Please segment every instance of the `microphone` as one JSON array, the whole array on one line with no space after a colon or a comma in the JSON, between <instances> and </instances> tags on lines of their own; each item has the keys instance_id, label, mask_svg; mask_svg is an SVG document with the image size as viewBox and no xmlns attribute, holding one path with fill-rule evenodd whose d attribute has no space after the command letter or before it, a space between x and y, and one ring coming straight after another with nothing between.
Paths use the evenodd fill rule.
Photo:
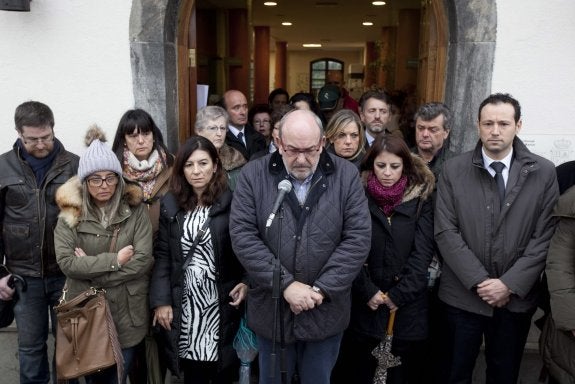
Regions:
<instances>
[{"instance_id":1,"label":"microphone","mask_svg":"<svg viewBox=\"0 0 575 384\"><path fill-rule=\"evenodd\" d=\"M292 183L288 180L283 179L278 185L278 190L279 192L277 196L273 206L272 211L269 216L266 223L266 229L270 227L285 197L292 189Z\"/></svg>"}]
</instances>

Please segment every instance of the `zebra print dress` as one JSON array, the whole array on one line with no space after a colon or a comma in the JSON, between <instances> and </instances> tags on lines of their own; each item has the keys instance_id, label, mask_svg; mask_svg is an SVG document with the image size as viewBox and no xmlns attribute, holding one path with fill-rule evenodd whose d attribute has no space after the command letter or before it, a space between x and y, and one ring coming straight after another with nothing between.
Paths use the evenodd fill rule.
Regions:
<instances>
[{"instance_id":1,"label":"zebra print dress","mask_svg":"<svg viewBox=\"0 0 575 384\"><path fill-rule=\"evenodd\" d=\"M208 228L204 236L199 242L193 254L186 257L194 257L184 273L184 289L182 301L182 310L181 329L179 341L179 357L196 361L218 361L219 327L220 326L218 293L216 282L216 270L211 234ZM199 207L186 214L183 227L182 245L182 253L186 254L197 234L203 225L208 215L210 207Z\"/></svg>"}]
</instances>

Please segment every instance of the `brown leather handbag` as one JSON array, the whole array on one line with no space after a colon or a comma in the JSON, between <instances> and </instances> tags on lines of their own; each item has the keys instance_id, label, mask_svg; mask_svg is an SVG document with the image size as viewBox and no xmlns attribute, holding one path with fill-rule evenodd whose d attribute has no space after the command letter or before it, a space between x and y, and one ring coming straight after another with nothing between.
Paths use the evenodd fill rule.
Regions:
<instances>
[{"instance_id":1,"label":"brown leather handbag","mask_svg":"<svg viewBox=\"0 0 575 384\"><path fill-rule=\"evenodd\" d=\"M56 353L56 367L58 379L63 380L81 377L115 365L117 366L119 380L121 380L123 369L123 358L115 326L105 296L105 290L92 288L83 292L71 300L65 301L66 287L61 302L55 309L57 316Z\"/></svg>"}]
</instances>

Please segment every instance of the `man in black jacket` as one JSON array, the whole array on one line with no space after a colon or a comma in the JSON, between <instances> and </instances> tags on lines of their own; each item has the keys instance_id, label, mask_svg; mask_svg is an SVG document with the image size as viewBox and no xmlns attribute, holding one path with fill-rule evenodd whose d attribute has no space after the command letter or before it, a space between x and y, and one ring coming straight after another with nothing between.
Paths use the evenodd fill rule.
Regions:
<instances>
[{"instance_id":1,"label":"man in black jacket","mask_svg":"<svg viewBox=\"0 0 575 384\"><path fill-rule=\"evenodd\" d=\"M266 142L264 136L255 130L248 122L248 107L247 100L244 94L237 90L228 90L223 96L220 102L221 106L229 113L229 124L225 142L230 146L240 151L248 161L254 153L266 149Z\"/></svg>"},{"instance_id":2,"label":"man in black jacket","mask_svg":"<svg viewBox=\"0 0 575 384\"><path fill-rule=\"evenodd\" d=\"M53 233L59 211L53 198L59 186L77 173L78 157L64 149L62 144L54 135L54 115L47 105L34 101L27 101L16 108L15 121L18 138L12 150L0 155L0 225L2 229L0 240L0 252L9 270L23 277L27 284L27 290L23 292L20 285L16 285L16 292L7 285L9 275L0 280L0 299L11 300L13 294L18 298L14 310L18 333L20 372L20 383L49 383L50 375L46 343L48 335L48 313L51 320L53 334L55 334L56 317L53 308L60 298L65 279L56 262L53 238ZM56 375L53 371L52 382L56 383Z\"/></svg>"}]
</instances>

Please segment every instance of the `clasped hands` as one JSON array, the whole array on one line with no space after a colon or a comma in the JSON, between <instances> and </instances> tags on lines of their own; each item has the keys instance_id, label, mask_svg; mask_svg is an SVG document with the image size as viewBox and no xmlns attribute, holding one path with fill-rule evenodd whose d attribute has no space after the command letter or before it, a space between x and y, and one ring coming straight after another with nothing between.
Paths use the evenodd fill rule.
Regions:
<instances>
[{"instance_id":1,"label":"clasped hands","mask_svg":"<svg viewBox=\"0 0 575 384\"><path fill-rule=\"evenodd\" d=\"M313 290L311 286L294 280L284 291L283 296L288 303L292 312L297 315L304 311L312 309L322 304L324 298L322 294Z\"/></svg>"},{"instance_id":2,"label":"clasped hands","mask_svg":"<svg viewBox=\"0 0 575 384\"><path fill-rule=\"evenodd\" d=\"M488 304L493 307L501 308L505 306L510 300L511 290L499 279L487 279L477 285L477 289L476 291L479 297Z\"/></svg>"}]
</instances>

